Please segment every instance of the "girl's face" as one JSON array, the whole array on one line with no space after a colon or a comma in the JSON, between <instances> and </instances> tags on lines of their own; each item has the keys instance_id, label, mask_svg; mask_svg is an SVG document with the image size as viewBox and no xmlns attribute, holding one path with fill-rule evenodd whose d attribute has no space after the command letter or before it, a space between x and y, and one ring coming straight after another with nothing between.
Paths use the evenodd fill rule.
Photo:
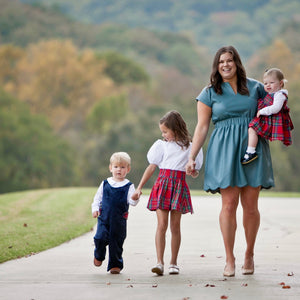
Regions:
<instances>
[{"instance_id":1,"label":"girl's face","mask_svg":"<svg viewBox=\"0 0 300 300\"><path fill-rule=\"evenodd\" d=\"M114 162L109 165L110 172L112 173L112 176L115 181L123 181L126 177L130 170L130 165L126 164L128 163L118 162Z\"/></svg>"},{"instance_id":2,"label":"girl's face","mask_svg":"<svg viewBox=\"0 0 300 300\"><path fill-rule=\"evenodd\" d=\"M276 92L280 90L283 86L283 82L278 79L275 75L266 75L268 76L264 76L264 81L263 79L264 84L264 88L266 92L271 94Z\"/></svg>"},{"instance_id":3,"label":"girl's face","mask_svg":"<svg viewBox=\"0 0 300 300\"><path fill-rule=\"evenodd\" d=\"M234 62L232 54L231 54L227 52L225 53L223 53L220 57L218 67L218 71L220 74L224 82L232 81L232 80L236 79L237 76L236 71L237 73L237 68L235 62Z\"/></svg>"},{"instance_id":4,"label":"girl's face","mask_svg":"<svg viewBox=\"0 0 300 300\"><path fill-rule=\"evenodd\" d=\"M169 142L171 141L175 141L175 136L173 131L165 126L164 124L159 124L159 127L162 133L162 137L165 138L163 139Z\"/></svg>"}]
</instances>

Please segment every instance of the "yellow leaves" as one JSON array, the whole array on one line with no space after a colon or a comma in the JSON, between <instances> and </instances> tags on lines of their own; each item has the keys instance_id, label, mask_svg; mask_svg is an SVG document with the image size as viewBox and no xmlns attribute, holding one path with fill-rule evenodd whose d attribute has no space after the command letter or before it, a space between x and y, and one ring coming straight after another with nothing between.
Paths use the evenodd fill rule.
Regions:
<instances>
[{"instance_id":1,"label":"yellow leaves","mask_svg":"<svg viewBox=\"0 0 300 300\"><path fill-rule=\"evenodd\" d=\"M99 60L91 50L85 50L81 51L70 41L50 40L30 45L24 51L14 47L7 49L4 47L0 47L0 66L2 66L6 58L10 56L14 69L9 65L3 67L0 73L0 81L3 85L6 91L11 93L21 100L29 103L32 112L46 114L55 129L59 131L74 124L73 120L76 119L76 126L80 126L91 106L105 96L109 96L115 92L114 82L104 74L104 63Z\"/></svg>"}]
</instances>

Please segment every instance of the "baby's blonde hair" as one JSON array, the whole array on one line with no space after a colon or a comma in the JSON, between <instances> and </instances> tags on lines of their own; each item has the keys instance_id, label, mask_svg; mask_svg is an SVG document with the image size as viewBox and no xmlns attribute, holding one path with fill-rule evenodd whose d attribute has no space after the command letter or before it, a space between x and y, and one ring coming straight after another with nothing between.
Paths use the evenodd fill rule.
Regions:
<instances>
[{"instance_id":1,"label":"baby's blonde hair","mask_svg":"<svg viewBox=\"0 0 300 300\"><path fill-rule=\"evenodd\" d=\"M113 153L110 159L110 164L115 163L125 163L129 165L131 164L131 159L129 155L127 154L129 153L123 152L116 152L114 153Z\"/></svg>"},{"instance_id":2,"label":"baby's blonde hair","mask_svg":"<svg viewBox=\"0 0 300 300\"><path fill-rule=\"evenodd\" d=\"M282 71L278 68L269 68L271 69L267 69L264 74L264 78L266 76L270 76L275 75L278 80L281 81L282 81L282 87L284 87L284 85L287 81L284 77L284 75Z\"/></svg>"}]
</instances>

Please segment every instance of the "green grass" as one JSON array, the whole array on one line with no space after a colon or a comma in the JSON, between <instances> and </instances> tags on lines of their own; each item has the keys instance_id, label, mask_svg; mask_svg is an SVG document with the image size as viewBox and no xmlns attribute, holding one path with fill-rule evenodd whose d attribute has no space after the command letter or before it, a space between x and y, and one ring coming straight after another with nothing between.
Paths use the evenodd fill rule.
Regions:
<instances>
[{"instance_id":1,"label":"green grass","mask_svg":"<svg viewBox=\"0 0 300 300\"><path fill-rule=\"evenodd\" d=\"M13 259L33 254L56 246L81 235L91 230L97 221L91 216L91 204L97 188L58 188L56 189L34 190L30 191L10 193L0 195L0 263ZM291 197L300 198L300 193L276 192L271 191L262 191L261 197ZM200 190L191 190L192 196L204 196L213 195ZM150 189L145 189L142 193L146 196L150 194Z\"/></svg>"},{"instance_id":2,"label":"green grass","mask_svg":"<svg viewBox=\"0 0 300 300\"><path fill-rule=\"evenodd\" d=\"M91 214L91 204L97 188L62 188L60 189L50 189L11 193L0 195L0 263L9 260L29 255L54 247L64 242L88 232L95 225L96 221Z\"/></svg>"}]
</instances>

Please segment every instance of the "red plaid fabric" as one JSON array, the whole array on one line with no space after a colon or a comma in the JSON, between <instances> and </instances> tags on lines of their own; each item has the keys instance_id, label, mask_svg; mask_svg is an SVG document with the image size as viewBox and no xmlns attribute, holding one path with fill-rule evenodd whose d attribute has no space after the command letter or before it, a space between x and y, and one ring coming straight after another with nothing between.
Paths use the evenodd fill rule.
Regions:
<instances>
[{"instance_id":1,"label":"red plaid fabric","mask_svg":"<svg viewBox=\"0 0 300 300\"><path fill-rule=\"evenodd\" d=\"M166 169L161 169L159 173L158 177L153 187L150 195L147 207L149 210L154 211L157 209L172 210L180 211L183 214L190 212L193 213L191 198L189 188L185 180L185 172L181 171Z\"/></svg>"},{"instance_id":2,"label":"red plaid fabric","mask_svg":"<svg viewBox=\"0 0 300 300\"><path fill-rule=\"evenodd\" d=\"M260 117L256 117L250 122L249 127L251 127L262 137L271 141L278 140L282 141L284 145L288 146L292 144L291 131L294 127L291 119L289 113L289 109L287 105L287 100L286 100L281 110L276 114L268 116L261 115ZM273 104L273 99L272 95L268 94L264 99L258 99L258 110L259 110L265 107Z\"/></svg>"}]
</instances>

